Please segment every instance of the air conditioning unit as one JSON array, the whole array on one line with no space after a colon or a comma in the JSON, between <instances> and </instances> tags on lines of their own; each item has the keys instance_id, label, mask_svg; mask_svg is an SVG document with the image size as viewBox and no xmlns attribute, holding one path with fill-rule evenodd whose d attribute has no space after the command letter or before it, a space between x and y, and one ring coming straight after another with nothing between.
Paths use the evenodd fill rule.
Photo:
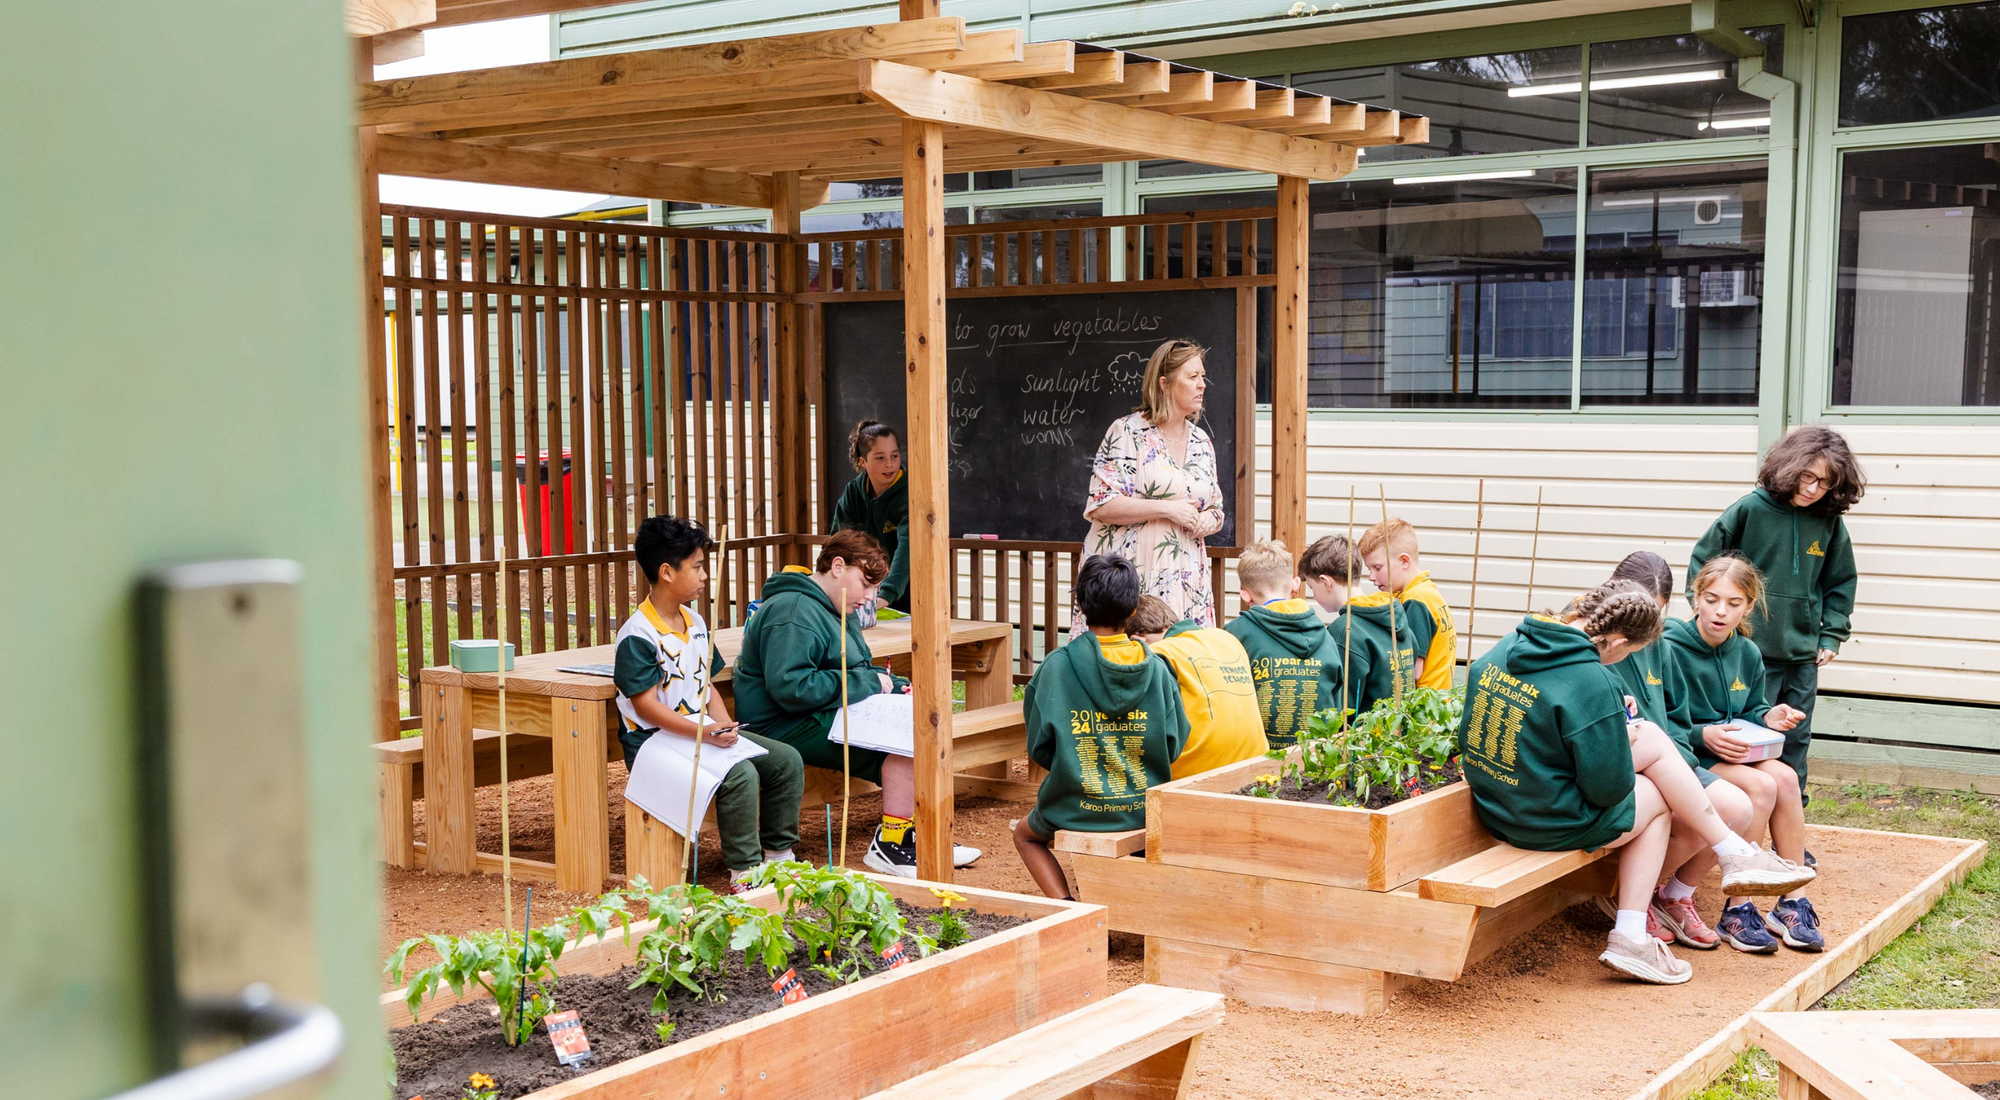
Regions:
<instances>
[{"instance_id":1,"label":"air conditioning unit","mask_svg":"<svg viewBox=\"0 0 2000 1100\"><path fill-rule=\"evenodd\" d=\"M1704 271L1700 274L1699 305L1704 308L1737 307L1755 306L1760 303L1753 291L1752 273L1747 270L1730 270ZM1681 308L1684 303L1683 279L1677 277L1672 280L1670 295L1672 308Z\"/></svg>"}]
</instances>

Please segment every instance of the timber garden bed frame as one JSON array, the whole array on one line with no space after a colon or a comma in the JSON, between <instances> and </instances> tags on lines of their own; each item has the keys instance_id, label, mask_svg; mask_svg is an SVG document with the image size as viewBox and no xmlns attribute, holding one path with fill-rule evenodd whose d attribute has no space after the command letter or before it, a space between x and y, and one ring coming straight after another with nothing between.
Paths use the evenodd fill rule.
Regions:
<instances>
[{"instance_id":1,"label":"timber garden bed frame","mask_svg":"<svg viewBox=\"0 0 2000 1100\"><path fill-rule=\"evenodd\" d=\"M768 247L769 282L753 293L736 285L736 260L721 287L713 244L707 245L709 287L675 292L673 281L625 283L626 297L771 307L769 546L782 564L800 561L812 523L813 394L818 383L806 366L807 265L800 218L833 181L901 176L904 225L890 252L895 295L904 301L916 729L916 819L920 877L949 882L953 795L949 650L942 635L952 611L954 562L948 519L945 299L953 281L943 207L944 173L1161 158L1274 174L1271 534L1301 546L1305 527L1308 183L1346 176L1363 146L1426 142L1427 119L1070 41L1025 43L1016 29L967 33L962 18L939 18L936 0L901 0L899 22L374 82L367 42L356 52L364 226L362 245L378 539L380 739L401 735L393 601L391 418L384 292L410 271L383 278L376 175L384 173L771 209L772 234L651 234ZM553 264L564 247L569 303L606 297L596 279L608 257L585 240L621 230L572 226L542 231L540 249L524 239L520 264ZM364 4L350 3L350 30L372 34L401 31L464 4ZM578 556L570 542L540 544L541 566L593 568L599 594L629 543ZM432 462L430 541L443 548L445 483ZM444 271L435 272L427 221L420 255L425 274L449 285L459 273L457 236ZM442 403L463 399L457 377L444 393L430 368L425 403L433 426ZM586 506L605 519L603 491L577 492L572 529L583 531ZM355 9L430 8L356 29ZM407 547L421 541L407 476L401 528ZM400 438L413 440L414 394L397 394ZM578 416L585 366L570 354L571 416ZM550 475L551 516L565 518L565 480ZM495 575L460 552L457 580ZM460 551L467 532L462 479L454 482ZM411 645L423 632L414 597L405 603ZM509 291L553 303L549 286L510 285ZM1206 219L1164 218L1158 224L1241 221L1246 211ZM557 365L557 326L545 324L547 364ZM1038 226L1043 241L1094 225ZM1054 570L1044 568L1044 604L1054 605ZM445 571L454 565L440 552L424 568ZM583 454L592 483L605 466ZM694 481L715 469L701 454ZM582 350L574 325L567 336L572 353ZM737 439L751 438L738 408ZM562 416L552 388L546 413ZM518 219L464 219L484 226ZM528 462L532 500L538 465ZM574 5L533 3L541 12Z\"/></svg>"}]
</instances>

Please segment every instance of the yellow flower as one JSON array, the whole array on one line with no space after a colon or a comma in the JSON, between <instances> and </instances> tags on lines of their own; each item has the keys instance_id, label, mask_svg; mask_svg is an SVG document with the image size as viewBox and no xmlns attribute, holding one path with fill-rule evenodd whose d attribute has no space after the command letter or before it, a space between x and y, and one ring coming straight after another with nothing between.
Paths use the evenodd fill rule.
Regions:
<instances>
[{"instance_id":1,"label":"yellow flower","mask_svg":"<svg viewBox=\"0 0 2000 1100\"><path fill-rule=\"evenodd\" d=\"M478 1089L492 1089L496 1087L496 1081L490 1076L483 1073L474 1073L469 1076L468 1082L471 1086Z\"/></svg>"},{"instance_id":2,"label":"yellow flower","mask_svg":"<svg viewBox=\"0 0 2000 1100\"><path fill-rule=\"evenodd\" d=\"M930 892L942 902L944 908L949 909L954 902L965 902L965 898L951 890L939 887L931 887Z\"/></svg>"},{"instance_id":3,"label":"yellow flower","mask_svg":"<svg viewBox=\"0 0 2000 1100\"><path fill-rule=\"evenodd\" d=\"M745 918L736 916L727 916L726 919L731 928L738 927L745 923Z\"/></svg>"},{"instance_id":4,"label":"yellow flower","mask_svg":"<svg viewBox=\"0 0 2000 1100\"><path fill-rule=\"evenodd\" d=\"M1256 782L1261 785L1277 785L1280 780L1280 776L1273 774L1265 774L1257 777Z\"/></svg>"}]
</instances>

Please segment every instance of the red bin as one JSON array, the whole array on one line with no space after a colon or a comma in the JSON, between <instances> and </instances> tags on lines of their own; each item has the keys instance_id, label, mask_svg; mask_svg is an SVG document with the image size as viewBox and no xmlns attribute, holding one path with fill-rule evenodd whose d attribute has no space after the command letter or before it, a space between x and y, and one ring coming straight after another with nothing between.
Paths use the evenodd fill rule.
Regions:
<instances>
[{"instance_id":1,"label":"red bin","mask_svg":"<svg viewBox=\"0 0 2000 1100\"><path fill-rule=\"evenodd\" d=\"M545 556L557 553L575 553L573 519L575 512L570 450L564 449L561 458L561 479L563 483L563 511L560 521L562 551L556 551L551 522L551 496L549 451L541 451L539 457L539 518L542 541L538 551L531 548L531 552ZM518 497L524 518L527 510L528 460L526 453L516 453L516 465ZM530 537L525 520L522 528L524 541Z\"/></svg>"}]
</instances>

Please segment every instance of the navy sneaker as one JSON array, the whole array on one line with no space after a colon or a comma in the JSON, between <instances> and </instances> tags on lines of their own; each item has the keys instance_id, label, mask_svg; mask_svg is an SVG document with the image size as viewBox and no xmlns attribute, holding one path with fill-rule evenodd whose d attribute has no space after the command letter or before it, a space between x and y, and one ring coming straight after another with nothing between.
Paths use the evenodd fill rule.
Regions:
<instances>
[{"instance_id":1,"label":"navy sneaker","mask_svg":"<svg viewBox=\"0 0 2000 1100\"><path fill-rule=\"evenodd\" d=\"M1715 930L1722 940L1737 950L1748 953L1772 953L1778 950L1779 940L1766 930L1763 918L1754 902L1747 901L1723 910Z\"/></svg>"},{"instance_id":2,"label":"navy sneaker","mask_svg":"<svg viewBox=\"0 0 2000 1100\"><path fill-rule=\"evenodd\" d=\"M1782 940L1785 946L1806 952L1821 952L1824 946L1823 936L1819 930L1817 913L1808 898L1781 899L1763 919L1765 929Z\"/></svg>"},{"instance_id":3,"label":"navy sneaker","mask_svg":"<svg viewBox=\"0 0 2000 1100\"><path fill-rule=\"evenodd\" d=\"M1809 849L1805 849L1803 854L1804 856L1803 861L1805 866L1816 868L1816 860L1813 853Z\"/></svg>"}]
</instances>

